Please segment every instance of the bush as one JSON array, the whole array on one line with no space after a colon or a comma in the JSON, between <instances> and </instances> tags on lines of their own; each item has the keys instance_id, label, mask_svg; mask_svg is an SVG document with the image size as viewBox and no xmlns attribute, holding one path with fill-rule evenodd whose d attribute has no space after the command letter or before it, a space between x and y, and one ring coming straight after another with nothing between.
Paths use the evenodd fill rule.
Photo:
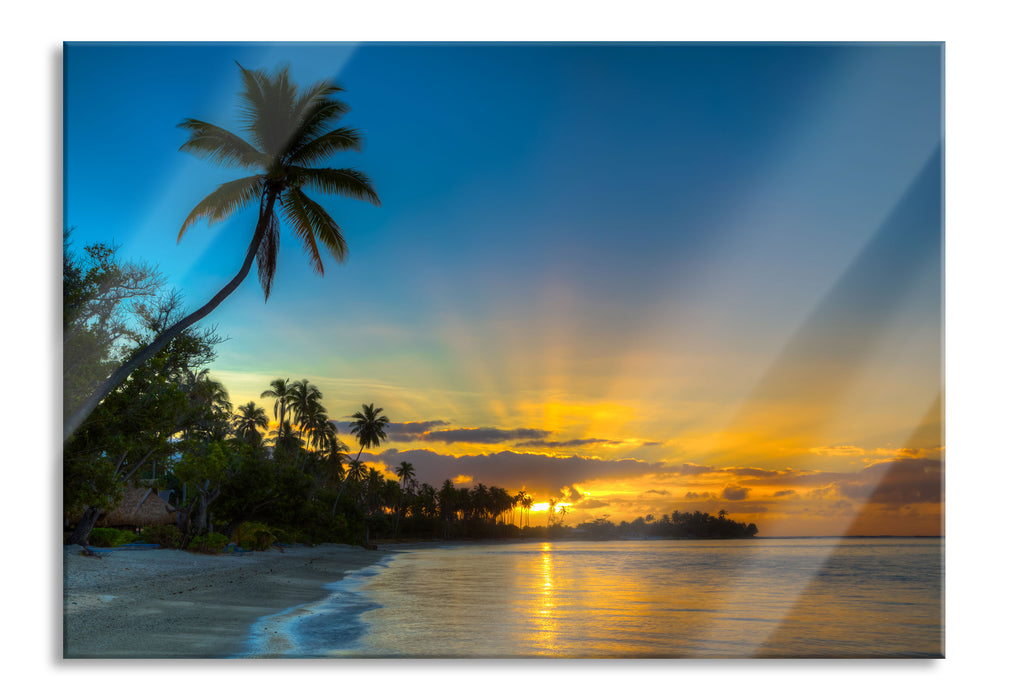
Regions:
<instances>
[{"instance_id":1,"label":"bush","mask_svg":"<svg viewBox=\"0 0 1009 700\"><path fill-rule=\"evenodd\" d=\"M193 538L189 544L188 549L195 552L207 554L218 554L222 553L229 542L228 537L220 533L208 533Z\"/></svg>"},{"instance_id":2,"label":"bush","mask_svg":"<svg viewBox=\"0 0 1009 700\"><path fill-rule=\"evenodd\" d=\"M152 544L156 544L164 547L176 549L180 548L182 541L182 533L175 525L155 525L144 528L141 532L141 538L146 542Z\"/></svg>"},{"instance_id":3,"label":"bush","mask_svg":"<svg viewBox=\"0 0 1009 700\"><path fill-rule=\"evenodd\" d=\"M88 545L95 547L115 547L135 541L137 538L135 534L129 531L112 528L96 528L92 529L88 537Z\"/></svg>"},{"instance_id":4,"label":"bush","mask_svg":"<svg viewBox=\"0 0 1009 700\"><path fill-rule=\"evenodd\" d=\"M275 527L271 529L275 537L275 542L283 544L311 544L310 537L300 530L291 528L287 529L283 529Z\"/></svg>"},{"instance_id":5,"label":"bush","mask_svg":"<svg viewBox=\"0 0 1009 700\"><path fill-rule=\"evenodd\" d=\"M278 541L278 535L266 525L262 523L252 522L245 522L237 529L234 539L237 545L243 549L261 551L268 549L273 543Z\"/></svg>"}]
</instances>

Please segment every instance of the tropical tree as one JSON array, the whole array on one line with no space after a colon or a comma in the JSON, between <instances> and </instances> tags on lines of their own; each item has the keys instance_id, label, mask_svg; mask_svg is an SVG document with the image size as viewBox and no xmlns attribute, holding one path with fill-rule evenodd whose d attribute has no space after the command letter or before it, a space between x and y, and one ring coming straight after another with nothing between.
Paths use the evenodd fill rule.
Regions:
<instances>
[{"instance_id":1,"label":"tropical tree","mask_svg":"<svg viewBox=\"0 0 1009 700\"><path fill-rule=\"evenodd\" d=\"M337 429L321 405L317 405L312 408L302 424L303 433L309 446L324 453L328 453L335 446L334 442L337 438ZM347 447L344 446L344 453Z\"/></svg>"},{"instance_id":2,"label":"tropical tree","mask_svg":"<svg viewBox=\"0 0 1009 700\"><path fill-rule=\"evenodd\" d=\"M298 382L294 382L291 386L288 409L292 412L292 417L301 427L303 434L309 428L318 414L324 410L321 404L322 394L318 387L310 383L306 378Z\"/></svg>"},{"instance_id":3,"label":"tropical tree","mask_svg":"<svg viewBox=\"0 0 1009 700\"><path fill-rule=\"evenodd\" d=\"M278 425L277 429L270 432L270 436L267 441L271 444L278 450L291 452L302 447L303 443L302 439L294 430L289 420Z\"/></svg>"},{"instance_id":4,"label":"tropical tree","mask_svg":"<svg viewBox=\"0 0 1009 700\"><path fill-rule=\"evenodd\" d=\"M399 522L401 512L402 500L402 494L409 486L414 479L415 472L411 463L406 461L402 461L399 466L394 469L400 483L400 487L396 507L396 516L394 530L395 535L398 536Z\"/></svg>"},{"instance_id":5,"label":"tropical tree","mask_svg":"<svg viewBox=\"0 0 1009 700\"><path fill-rule=\"evenodd\" d=\"M512 510L514 505L512 496L503 488L492 485L489 489L489 495L490 513L495 523L503 514Z\"/></svg>"},{"instance_id":6,"label":"tropical tree","mask_svg":"<svg viewBox=\"0 0 1009 700\"><path fill-rule=\"evenodd\" d=\"M163 279L153 266L122 262L117 258L115 247L99 243L85 247L82 254L74 250L71 244L71 230L66 229L63 240L63 416L66 420L121 362L134 320L132 312L138 305L156 299L161 293Z\"/></svg>"},{"instance_id":7,"label":"tropical tree","mask_svg":"<svg viewBox=\"0 0 1009 700\"><path fill-rule=\"evenodd\" d=\"M215 356L214 345L222 340L213 332L190 328L179 334L158 355L135 372L107 398L64 446L63 455L64 508L72 516L83 510L69 543L85 545L91 529L102 511L115 507L126 487L148 477L153 478L157 461L169 459L182 447L177 435L199 432L206 436L219 432L199 423L207 414L193 409L193 397L182 390L176 378L211 362ZM178 307L179 297L170 293L150 305L140 304L133 308L129 342L141 346L170 323Z\"/></svg>"},{"instance_id":8,"label":"tropical tree","mask_svg":"<svg viewBox=\"0 0 1009 700\"><path fill-rule=\"evenodd\" d=\"M268 430L269 424L267 414L263 408L251 401L237 408L237 414L233 420L233 425L237 438L253 446L259 446L262 442L262 436L258 429Z\"/></svg>"},{"instance_id":9,"label":"tropical tree","mask_svg":"<svg viewBox=\"0 0 1009 700\"><path fill-rule=\"evenodd\" d=\"M456 517L458 498L458 493L450 479L445 479L440 490L438 492L437 501L443 525L443 537L447 538L449 536L451 523Z\"/></svg>"},{"instance_id":10,"label":"tropical tree","mask_svg":"<svg viewBox=\"0 0 1009 700\"><path fill-rule=\"evenodd\" d=\"M205 368L197 372L192 369L187 369L180 373L176 382L189 400L189 414L184 434L188 439L195 433L199 433L206 437L214 436L223 439L230 427L232 406L227 390L222 383L210 378L208 369Z\"/></svg>"},{"instance_id":11,"label":"tropical tree","mask_svg":"<svg viewBox=\"0 0 1009 700\"><path fill-rule=\"evenodd\" d=\"M366 447L378 447L382 440L386 439L385 429L390 422L388 417L379 415L383 412L382 408L375 408L373 403L368 405L362 405L362 411L357 412L350 417L355 420L351 425L351 433L356 435L361 447L355 460L358 460Z\"/></svg>"},{"instance_id":12,"label":"tropical tree","mask_svg":"<svg viewBox=\"0 0 1009 700\"><path fill-rule=\"evenodd\" d=\"M523 487L515 496L515 503L519 510L519 527L522 527L523 519L523 511L528 507L525 500L529 497L527 492ZM532 499L529 498L529 505L531 506Z\"/></svg>"},{"instance_id":13,"label":"tropical tree","mask_svg":"<svg viewBox=\"0 0 1009 700\"><path fill-rule=\"evenodd\" d=\"M333 504L331 513L335 513L338 503L348 484L359 484L364 481L367 475L367 469L364 464L357 459L349 461L348 467L345 473L339 490Z\"/></svg>"},{"instance_id":14,"label":"tropical tree","mask_svg":"<svg viewBox=\"0 0 1009 700\"><path fill-rule=\"evenodd\" d=\"M411 462L402 461L399 466L395 468L395 472L400 481L401 487L406 483L414 480L415 471Z\"/></svg>"},{"instance_id":15,"label":"tropical tree","mask_svg":"<svg viewBox=\"0 0 1009 700\"><path fill-rule=\"evenodd\" d=\"M526 526L528 527L530 524L531 509L534 503L534 499L529 495L525 495L522 500L522 505L526 512Z\"/></svg>"},{"instance_id":16,"label":"tropical tree","mask_svg":"<svg viewBox=\"0 0 1009 700\"><path fill-rule=\"evenodd\" d=\"M316 167L336 153L361 149L362 139L357 129L333 126L349 108L335 97L342 89L330 80L319 81L300 94L286 67L274 75L240 67L242 83L240 114L250 140L215 125L195 119L186 119L178 125L190 133L180 149L224 166L240 166L257 173L222 184L192 209L180 228L179 241L187 229L202 218L210 224L218 223L254 202L258 204L258 220L240 270L211 300L170 327L116 369L63 424L65 442L111 391L182 332L208 315L245 280L255 260L264 295L268 300L276 268L280 226L278 208L302 244L316 273L324 274L320 244L337 262L345 259L347 248L340 228L324 208L304 192L307 188L329 195L345 196L381 205L368 177L357 169Z\"/></svg>"},{"instance_id":17,"label":"tropical tree","mask_svg":"<svg viewBox=\"0 0 1009 700\"><path fill-rule=\"evenodd\" d=\"M270 382L270 388L262 392L260 398L274 398L274 416L277 420L279 426L283 426L287 416L288 405L295 400L294 388L289 379L284 379L278 378Z\"/></svg>"}]
</instances>

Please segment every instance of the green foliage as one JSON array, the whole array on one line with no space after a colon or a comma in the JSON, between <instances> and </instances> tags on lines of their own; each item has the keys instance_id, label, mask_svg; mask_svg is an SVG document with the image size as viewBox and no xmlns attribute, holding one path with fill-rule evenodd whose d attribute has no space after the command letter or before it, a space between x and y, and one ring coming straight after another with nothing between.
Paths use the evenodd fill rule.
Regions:
<instances>
[{"instance_id":1,"label":"green foliage","mask_svg":"<svg viewBox=\"0 0 1009 700\"><path fill-rule=\"evenodd\" d=\"M271 530L276 538L276 542L282 544L312 544L316 541L307 534L298 529L274 527Z\"/></svg>"},{"instance_id":2,"label":"green foliage","mask_svg":"<svg viewBox=\"0 0 1009 700\"><path fill-rule=\"evenodd\" d=\"M162 547L177 549L181 547L182 541L182 533L175 525L155 525L143 528L141 532L140 538L144 541L151 544L156 544Z\"/></svg>"},{"instance_id":3,"label":"green foliage","mask_svg":"<svg viewBox=\"0 0 1009 700\"><path fill-rule=\"evenodd\" d=\"M198 487L209 481L212 485L222 482L227 472L228 458L222 443L214 442L199 449L187 450L174 469L174 475L181 482Z\"/></svg>"},{"instance_id":4,"label":"green foliage","mask_svg":"<svg viewBox=\"0 0 1009 700\"><path fill-rule=\"evenodd\" d=\"M229 543L228 537L220 533L207 533L193 538L188 545L188 549L197 553L212 554L221 554Z\"/></svg>"},{"instance_id":5,"label":"green foliage","mask_svg":"<svg viewBox=\"0 0 1009 700\"><path fill-rule=\"evenodd\" d=\"M254 522L246 522L241 525L235 533L234 540L238 546L244 549L260 551L268 549L273 543L279 541L279 538L276 531L262 523Z\"/></svg>"},{"instance_id":6,"label":"green foliage","mask_svg":"<svg viewBox=\"0 0 1009 700\"><path fill-rule=\"evenodd\" d=\"M187 330L172 340L162 351L134 370L124 382L110 392L63 446L64 506L70 513L93 505L106 510L116 505L126 485L153 474L155 465L163 465L180 444L172 438L181 432L193 431L204 418L204 412L196 410L203 397L184 390L180 378L213 359L215 344L221 340L212 332ZM177 316L182 302L177 294L160 295L160 281L151 282L148 268L133 268L126 276L131 285L123 285L111 248L88 249L91 256L98 255L101 262L81 263L65 244L64 257L64 393L69 411L88 396L97 380L92 377L82 384L77 380L92 371L101 379ZM98 329L114 326L103 342L100 359L78 353L72 346ZM95 301L94 294L102 295L112 283L120 285L113 298ZM155 297L153 304L147 304L146 297ZM89 275L98 279L85 283Z\"/></svg>"},{"instance_id":7,"label":"green foliage","mask_svg":"<svg viewBox=\"0 0 1009 700\"><path fill-rule=\"evenodd\" d=\"M121 360L127 343L133 333L131 313L136 304L155 297L164 281L153 267L134 263L124 263L117 258L115 247L100 243L86 246L81 254L71 247L70 230L65 230L63 244L63 378L64 418L76 409Z\"/></svg>"},{"instance_id":8,"label":"green foliage","mask_svg":"<svg viewBox=\"0 0 1009 700\"><path fill-rule=\"evenodd\" d=\"M99 528L97 527L92 529L88 539L89 546L98 547L114 547L130 543L136 541L137 537L133 532L114 528Z\"/></svg>"}]
</instances>

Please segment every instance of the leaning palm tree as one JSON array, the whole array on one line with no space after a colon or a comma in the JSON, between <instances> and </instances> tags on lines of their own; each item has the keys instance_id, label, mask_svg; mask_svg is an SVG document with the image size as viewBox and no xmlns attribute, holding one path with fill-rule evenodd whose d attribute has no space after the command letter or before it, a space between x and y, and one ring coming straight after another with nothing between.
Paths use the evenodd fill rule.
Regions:
<instances>
[{"instance_id":1,"label":"leaning palm tree","mask_svg":"<svg viewBox=\"0 0 1009 700\"><path fill-rule=\"evenodd\" d=\"M362 405L362 411L357 412L350 417L355 420L351 425L351 433L356 435L361 447L355 460L360 459L361 454L366 447L378 447L382 440L386 439L385 429L390 422L388 417L378 415L383 412L383 408L375 408L373 404L368 405Z\"/></svg>"},{"instance_id":2,"label":"leaning palm tree","mask_svg":"<svg viewBox=\"0 0 1009 700\"><path fill-rule=\"evenodd\" d=\"M276 268L280 226L278 209L301 242L316 273L324 274L320 246L341 263L348 250L340 228L324 208L304 192L309 188L325 195L346 196L381 205L368 177L357 169L317 167L321 163L339 152L360 150L363 140L356 129L334 125L349 109L334 96L343 90L330 80L319 81L300 94L286 67L272 76L262 70L248 70L240 66L242 84L240 113L250 140L215 125L191 118L178 124L189 132L189 138L180 148L223 166L238 166L253 170L257 173L222 184L196 206L181 225L179 241L187 229L201 219L214 225L253 203L258 204L258 221L239 272L207 303L165 330L111 374L64 423L65 442L105 397L140 366L152 358L184 330L206 317L245 280L255 260L263 293L268 300Z\"/></svg>"}]
</instances>

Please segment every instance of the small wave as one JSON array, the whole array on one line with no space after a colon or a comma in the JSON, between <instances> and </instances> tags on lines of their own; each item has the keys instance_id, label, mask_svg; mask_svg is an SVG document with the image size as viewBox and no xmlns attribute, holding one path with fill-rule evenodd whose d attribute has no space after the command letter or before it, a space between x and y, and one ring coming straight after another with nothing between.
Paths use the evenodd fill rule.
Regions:
<instances>
[{"instance_id":1,"label":"small wave","mask_svg":"<svg viewBox=\"0 0 1009 700\"><path fill-rule=\"evenodd\" d=\"M325 597L311 603L298 605L261 618L254 623L239 658L265 658L288 657L304 658L326 656L353 649L368 628L361 618L363 614L380 606L360 589L371 578L387 568L389 564L384 560L368 567L350 573L341 580L322 586L329 592Z\"/></svg>"}]
</instances>

